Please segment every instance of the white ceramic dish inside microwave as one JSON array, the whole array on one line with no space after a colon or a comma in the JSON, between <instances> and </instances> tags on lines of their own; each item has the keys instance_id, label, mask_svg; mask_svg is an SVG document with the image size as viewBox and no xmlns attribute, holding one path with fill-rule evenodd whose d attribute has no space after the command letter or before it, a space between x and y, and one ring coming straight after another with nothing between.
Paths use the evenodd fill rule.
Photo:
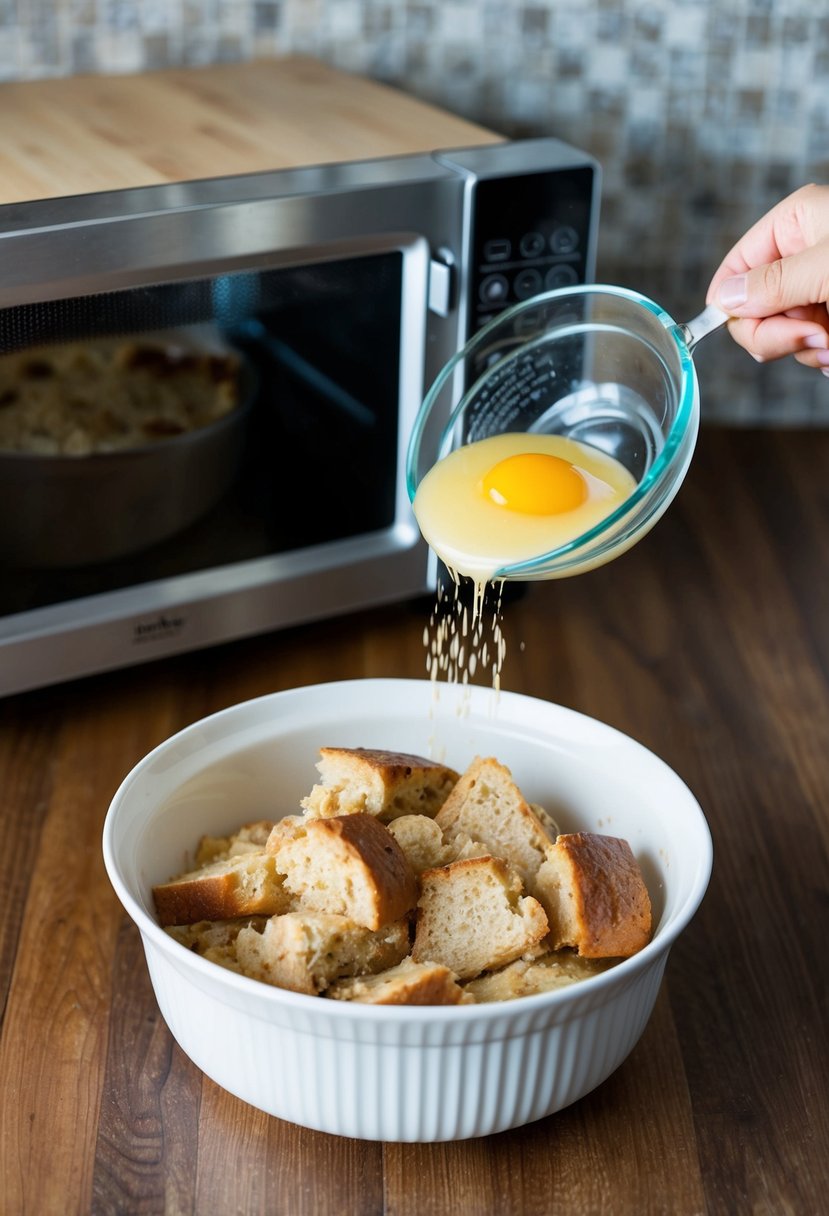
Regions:
<instances>
[{"instance_id":1,"label":"white ceramic dish inside microwave","mask_svg":"<svg viewBox=\"0 0 829 1216\"><path fill-rule=\"evenodd\" d=\"M115 891L140 931L156 998L170 1030L189 1057L220 1086L265 1112L310 1128L371 1140L431 1142L480 1136L538 1120L581 1098L611 1074L637 1043L651 1014L671 945L693 916L706 890L712 862L711 839L702 811L688 788L658 757L615 730L561 707L516 694L414 681L369 679L300 688L234 706L192 725L155 749L127 776L111 803L104 830L104 857ZM497 1004L455 1007L374 1007L299 995L244 978L190 953L158 928L150 888L184 866L200 834L226 832L248 819L294 813L315 779L318 748L323 745L382 747L437 756L461 770L476 754L494 755L511 768L526 797L549 808L564 830L599 831L627 838L642 866L653 903L655 932L639 955L567 989Z\"/></svg>"}]
</instances>

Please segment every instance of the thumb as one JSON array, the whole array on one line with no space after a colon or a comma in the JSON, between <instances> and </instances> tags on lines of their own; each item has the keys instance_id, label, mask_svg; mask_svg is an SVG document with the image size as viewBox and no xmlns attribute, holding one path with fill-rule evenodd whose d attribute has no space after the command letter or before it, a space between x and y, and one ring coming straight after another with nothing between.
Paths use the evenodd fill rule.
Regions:
<instances>
[{"instance_id":1,"label":"thumb","mask_svg":"<svg viewBox=\"0 0 829 1216\"><path fill-rule=\"evenodd\" d=\"M789 309L811 304L825 303L829 297L829 242L823 242L818 245L726 279L720 283L718 291L718 304L733 316L750 317L766 317L785 312Z\"/></svg>"}]
</instances>

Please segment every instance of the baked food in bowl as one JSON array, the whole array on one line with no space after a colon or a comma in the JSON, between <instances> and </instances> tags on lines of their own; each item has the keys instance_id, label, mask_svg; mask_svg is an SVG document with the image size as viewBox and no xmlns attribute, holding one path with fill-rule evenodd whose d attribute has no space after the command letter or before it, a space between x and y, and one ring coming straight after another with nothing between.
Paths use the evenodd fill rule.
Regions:
<instances>
[{"instance_id":1,"label":"baked food in bowl","mask_svg":"<svg viewBox=\"0 0 829 1216\"><path fill-rule=\"evenodd\" d=\"M190 332L61 344L0 356L0 451L39 456L83 457L138 448L202 429L228 414L239 405L239 357L226 348L200 343Z\"/></svg>"},{"instance_id":2,"label":"baked food in bowl","mask_svg":"<svg viewBox=\"0 0 829 1216\"><path fill-rule=\"evenodd\" d=\"M222 499L238 473L255 386L250 366L208 325L160 333L49 346L0 356L0 560L28 568L69 568L126 557L173 537L201 518Z\"/></svg>"},{"instance_id":3,"label":"baked food in bowl","mask_svg":"<svg viewBox=\"0 0 829 1216\"><path fill-rule=\"evenodd\" d=\"M701 809L683 782L657 757L618 732L566 709L517 694L404 680L359 680L290 690L227 709L181 732L152 752L128 775L112 801L104 830L104 858L116 892L141 933L153 986L163 1016L183 1049L215 1082L261 1110L312 1128L365 1139L428 1142L484 1135L538 1119L573 1102L598 1085L622 1062L640 1037L653 1007L671 945L693 916L706 890L712 861L711 839ZM653 936L640 951L599 974L561 989L484 1004L396 1006L326 999L268 985L215 964L167 934L158 922L152 890L186 868L196 839L206 833L220 838L241 823L299 814L322 746L385 748L437 758L461 770L474 755L495 755L514 773L528 799L548 809L564 832L609 832L628 841L647 883L653 915Z\"/></svg>"}]
</instances>

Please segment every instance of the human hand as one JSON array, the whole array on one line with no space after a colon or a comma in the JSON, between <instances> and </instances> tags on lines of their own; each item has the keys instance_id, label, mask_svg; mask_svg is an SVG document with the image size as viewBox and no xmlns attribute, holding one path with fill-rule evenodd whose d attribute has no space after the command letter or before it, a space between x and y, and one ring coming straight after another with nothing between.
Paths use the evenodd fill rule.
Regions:
<instances>
[{"instance_id":1,"label":"human hand","mask_svg":"<svg viewBox=\"0 0 829 1216\"><path fill-rule=\"evenodd\" d=\"M727 326L733 338L760 362L791 355L801 364L829 372L829 186L806 185L781 201L753 226L730 251L711 280L706 299L708 303L716 303L731 315Z\"/></svg>"}]
</instances>

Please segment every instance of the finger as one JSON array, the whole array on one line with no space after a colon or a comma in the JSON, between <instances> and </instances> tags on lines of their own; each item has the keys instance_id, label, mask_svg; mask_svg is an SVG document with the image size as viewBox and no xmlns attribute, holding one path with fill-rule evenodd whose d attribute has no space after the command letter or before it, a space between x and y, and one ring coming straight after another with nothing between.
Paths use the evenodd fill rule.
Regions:
<instances>
[{"instance_id":1,"label":"finger","mask_svg":"<svg viewBox=\"0 0 829 1216\"><path fill-rule=\"evenodd\" d=\"M814 358L818 351L829 351L829 330L818 325L781 315L767 318L736 318L728 322L729 331L736 342L743 347L757 360L762 362L778 359L788 355L810 352Z\"/></svg>"},{"instance_id":2,"label":"finger","mask_svg":"<svg viewBox=\"0 0 829 1216\"><path fill-rule=\"evenodd\" d=\"M827 305L821 304L817 305L808 305L786 310L785 315L794 319L816 325L819 329L829 329L829 309Z\"/></svg>"},{"instance_id":3,"label":"finger","mask_svg":"<svg viewBox=\"0 0 829 1216\"><path fill-rule=\"evenodd\" d=\"M829 299L829 239L808 250L756 267L748 272L727 278L719 283L716 294L717 303L731 315L749 317L769 317L800 306L817 305Z\"/></svg>"},{"instance_id":4,"label":"finger","mask_svg":"<svg viewBox=\"0 0 829 1216\"><path fill-rule=\"evenodd\" d=\"M795 360L804 366L814 370L822 371L825 375L829 376L829 351L803 351L794 355Z\"/></svg>"},{"instance_id":5,"label":"finger","mask_svg":"<svg viewBox=\"0 0 829 1216\"><path fill-rule=\"evenodd\" d=\"M803 251L829 237L829 186L807 185L782 200L756 222L732 248L725 257L712 278L706 298L707 303L715 302L720 285L725 279L745 273L754 268Z\"/></svg>"}]
</instances>

